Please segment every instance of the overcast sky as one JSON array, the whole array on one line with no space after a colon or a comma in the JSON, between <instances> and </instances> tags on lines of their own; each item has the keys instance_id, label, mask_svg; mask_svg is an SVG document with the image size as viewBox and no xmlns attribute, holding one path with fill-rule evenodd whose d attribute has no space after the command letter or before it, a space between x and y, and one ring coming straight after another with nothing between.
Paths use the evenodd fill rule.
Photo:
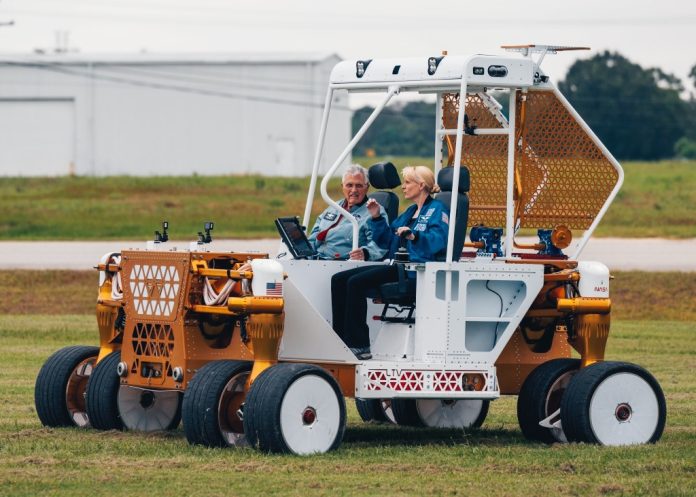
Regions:
<instances>
[{"instance_id":1,"label":"overcast sky","mask_svg":"<svg viewBox=\"0 0 696 497\"><path fill-rule=\"evenodd\" d=\"M605 49L616 50L644 67L657 66L680 77L688 86L687 74L696 61L696 2L692 0L588 0L479 2L438 0L353 0L349 2L297 0L224 1L220 0L0 0L0 22L14 20L15 26L0 27L0 52L30 52L37 48L54 49L57 31L69 31L69 46L83 53L148 51L153 52L334 52L344 58L368 58L404 55L435 55L446 49L450 54L499 53L501 44L533 43L590 46L593 52L566 53L547 57L541 66L556 79L561 79L576 57L586 57Z\"/></svg>"}]
</instances>

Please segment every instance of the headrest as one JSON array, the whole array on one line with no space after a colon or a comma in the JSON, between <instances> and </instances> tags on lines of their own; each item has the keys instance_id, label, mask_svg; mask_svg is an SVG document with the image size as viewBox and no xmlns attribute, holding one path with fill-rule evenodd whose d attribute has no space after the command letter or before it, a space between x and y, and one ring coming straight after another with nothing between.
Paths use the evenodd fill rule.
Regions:
<instances>
[{"instance_id":1,"label":"headrest","mask_svg":"<svg viewBox=\"0 0 696 497\"><path fill-rule=\"evenodd\" d=\"M376 189L392 189L400 185L401 181L398 173L393 163L389 162L381 162L371 166L368 171L369 183Z\"/></svg>"},{"instance_id":2,"label":"headrest","mask_svg":"<svg viewBox=\"0 0 696 497\"><path fill-rule=\"evenodd\" d=\"M454 167L445 167L439 171L437 181L438 185L443 192L453 190ZM458 192L463 194L469 191L470 183L469 172L467 166L461 166L460 171Z\"/></svg>"}]
</instances>

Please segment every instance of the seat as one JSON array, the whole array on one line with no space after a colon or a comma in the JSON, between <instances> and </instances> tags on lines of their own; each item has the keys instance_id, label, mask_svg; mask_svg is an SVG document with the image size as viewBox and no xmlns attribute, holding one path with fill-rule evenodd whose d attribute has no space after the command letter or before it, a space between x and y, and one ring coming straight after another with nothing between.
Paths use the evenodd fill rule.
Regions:
<instances>
[{"instance_id":1,"label":"seat","mask_svg":"<svg viewBox=\"0 0 696 497\"><path fill-rule=\"evenodd\" d=\"M387 283L380 286L379 292L385 305L381 317L383 321L412 323L416 297L416 279L407 277L403 263L397 263L399 268L399 281ZM467 193L470 185L469 170L463 165L460 170L459 184L456 192L458 196L457 203L457 213L454 239L452 249L453 261L459 261L465 239L468 219L469 201ZM441 189L439 193L434 197L449 207L453 194L454 171L453 167L446 167L439 172L437 182ZM408 317L387 317L386 312L391 308L396 308L400 311L409 310Z\"/></svg>"},{"instance_id":2,"label":"seat","mask_svg":"<svg viewBox=\"0 0 696 497\"><path fill-rule=\"evenodd\" d=\"M456 221L453 244L451 248L452 260L456 262L460 259L466 236L469 208L469 202L468 193L470 186L470 180L468 168L465 165L460 167L459 184L456 193L458 196ZM441 191L433 197L442 202L449 208L453 193L454 167L447 167L440 170L437 182L440 187Z\"/></svg>"},{"instance_id":3,"label":"seat","mask_svg":"<svg viewBox=\"0 0 696 497\"><path fill-rule=\"evenodd\" d=\"M368 170L368 178L371 185L377 190L369 194L367 198L373 198L383 206L388 216L389 223L393 222L398 216L399 204L399 199L397 195L390 190L400 185L401 181L398 173L392 162L381 162L371 166Z\"/></svg>"}]
</instances>

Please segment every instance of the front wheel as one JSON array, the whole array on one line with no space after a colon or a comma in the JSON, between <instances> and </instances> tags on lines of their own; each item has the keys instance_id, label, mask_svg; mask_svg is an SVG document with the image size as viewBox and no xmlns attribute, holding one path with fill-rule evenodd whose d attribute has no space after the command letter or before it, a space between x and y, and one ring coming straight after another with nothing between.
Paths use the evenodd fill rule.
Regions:
<instances>
[{"instance_id":1,"label":"front wheel","mask_svg":"<svg viewBox=\"0 0 696 497\"><path fill-rule=\"evenodd\" d=\"M346 411L344 398L340 389L334 378L322 368L306 364L281 363L266 370L253 382L246 399L244 413L244 431L250 445L263 451L280 453L287 452L302 455L317 453L324 453L337 448L340 444L344 435L346 420Z\"/></svg>"},{"instance_id":2,"label":"front wheel","mask_svg":"<svg viewBox=\"0 0 696 497\"><path fill-rule=\"evenodd\" d=\"M569 441L592 443L613 446L654 443L661 437L666 422L666 404L663 392L655 378L645 369L634 364L619 362L599 362L591 365L579 371L571 381L561 402L561 414L562 424Z\"/></svg>"}]
</instances>

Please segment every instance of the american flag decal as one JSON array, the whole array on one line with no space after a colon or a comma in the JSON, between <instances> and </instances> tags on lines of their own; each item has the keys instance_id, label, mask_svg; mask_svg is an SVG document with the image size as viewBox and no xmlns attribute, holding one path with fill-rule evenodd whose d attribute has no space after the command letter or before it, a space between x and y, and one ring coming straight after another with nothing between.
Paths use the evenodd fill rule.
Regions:
<instances>
[{"instance_id":1,"label":"american flag decal","mask_svg":"<svg viewBox=\"0 0 696 497\"><path fill-rule=\"evenodd\" d=\"M282 282L270 282L266 283L266 295L275 296L282 296Z\"/></svg>"}]
</instances>

